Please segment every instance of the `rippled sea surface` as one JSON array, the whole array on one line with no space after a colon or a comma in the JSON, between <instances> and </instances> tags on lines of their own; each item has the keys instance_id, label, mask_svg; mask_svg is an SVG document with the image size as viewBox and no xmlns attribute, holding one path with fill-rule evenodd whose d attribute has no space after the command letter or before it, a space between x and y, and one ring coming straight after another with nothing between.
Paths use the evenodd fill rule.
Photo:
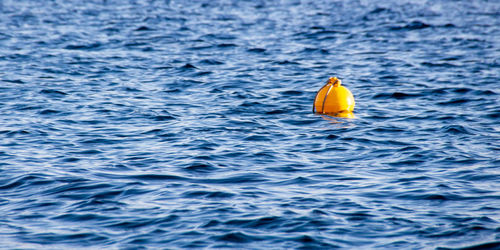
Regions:
<instances>
[{"instance_id":1,"label":"rippled sea surface","mask_svg":"<svg viewBox=\"0 0 500 250\"><path fill-rule=\"evenodd\" d=\"M2 248L53 249L80 248L135 248L354 249L442 249L470 247L500 249L500 2L487 0L295 1L179 1L113 0L76 1L0 0L0 244ZM330 76L338 76L356 97L355 119L344 119L311 114L313 98Z\"/></svg>"}]
</instances>

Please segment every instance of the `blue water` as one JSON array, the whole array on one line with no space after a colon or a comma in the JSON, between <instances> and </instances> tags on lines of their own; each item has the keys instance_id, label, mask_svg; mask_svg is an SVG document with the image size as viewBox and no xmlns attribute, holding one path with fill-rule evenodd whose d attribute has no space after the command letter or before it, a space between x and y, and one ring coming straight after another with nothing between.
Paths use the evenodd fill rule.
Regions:
<instances>
[{"instance_id":1,"label":"blue water","mask_svg":"<svg viewBox=\"0 0 500 250\"><path fill-rule=\"evenodd\" d=\"M126 249L148 248L329 249L442 249L469 247L500 249L500 1L479 0L301 1L182 1L110 0L76 1L0 0L0 244L1 248L41 249L101 248ZM356 97L355 120L311 114L314 95L330 76L338 76Z\"/></svg>"}]
</instances>

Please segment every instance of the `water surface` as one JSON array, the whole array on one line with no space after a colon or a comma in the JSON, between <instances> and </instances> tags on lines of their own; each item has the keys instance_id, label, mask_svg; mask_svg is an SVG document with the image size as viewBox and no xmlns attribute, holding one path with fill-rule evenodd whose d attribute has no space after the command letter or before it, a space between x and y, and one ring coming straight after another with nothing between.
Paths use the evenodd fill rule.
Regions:
<instances>
[{"instance_id":1,"label":"water surface","mask_svg":"<svg viewBox=\"0 0 500 250\"><path fill-rule=\"evenodd\" d=\"M4 248L108 248L133 249L140 248L351 249L422 249L473 247L500 248L500 2L483 0L463 1L256 1L62 1L8 0L0 2L0 225L0 241ZM330 76L338 76L356 97L355 119L342 119L311 114L314 95Z\"/></svg>"}]
</instances>

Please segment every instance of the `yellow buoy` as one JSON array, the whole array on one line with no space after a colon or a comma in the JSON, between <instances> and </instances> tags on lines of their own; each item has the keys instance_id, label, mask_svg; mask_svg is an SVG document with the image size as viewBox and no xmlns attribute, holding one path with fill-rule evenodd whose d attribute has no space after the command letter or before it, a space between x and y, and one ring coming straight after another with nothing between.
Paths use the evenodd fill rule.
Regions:
<instances>
[{"instance_id":1,"label":"yellow buoy","mask_svg":"<svg viewBox=\"0 0 500 250\"><path fill-rule=\"evenodd\" d=\"M348 89L341 85L341 80L336 77L331 77L327 82L317 93L314 101L313 108L314 113L330 115L339 117L350 118L354 118L353 112L355 104L354 98L352 94Z\"/></svg>"}]
</instances>

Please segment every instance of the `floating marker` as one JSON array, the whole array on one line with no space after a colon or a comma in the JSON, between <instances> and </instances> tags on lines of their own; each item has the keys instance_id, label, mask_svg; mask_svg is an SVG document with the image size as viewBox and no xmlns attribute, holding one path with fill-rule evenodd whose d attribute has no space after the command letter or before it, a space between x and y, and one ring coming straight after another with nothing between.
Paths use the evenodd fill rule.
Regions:
<instances>
[{"instance_id":1,"label":"floating marker","mask_svg":"<svg viewBox=\"0 0 500 250\"><path fill-rule=\"evenodd\" d=\"M350 118L354 118L353 112L355 104L354 98L351 92L345 87L341 85L341 80L336 77L331 77L327 82L317 93L314 101L313 108L313 113L322 114L340 117Z\"/></svg>"}]
</instances>

